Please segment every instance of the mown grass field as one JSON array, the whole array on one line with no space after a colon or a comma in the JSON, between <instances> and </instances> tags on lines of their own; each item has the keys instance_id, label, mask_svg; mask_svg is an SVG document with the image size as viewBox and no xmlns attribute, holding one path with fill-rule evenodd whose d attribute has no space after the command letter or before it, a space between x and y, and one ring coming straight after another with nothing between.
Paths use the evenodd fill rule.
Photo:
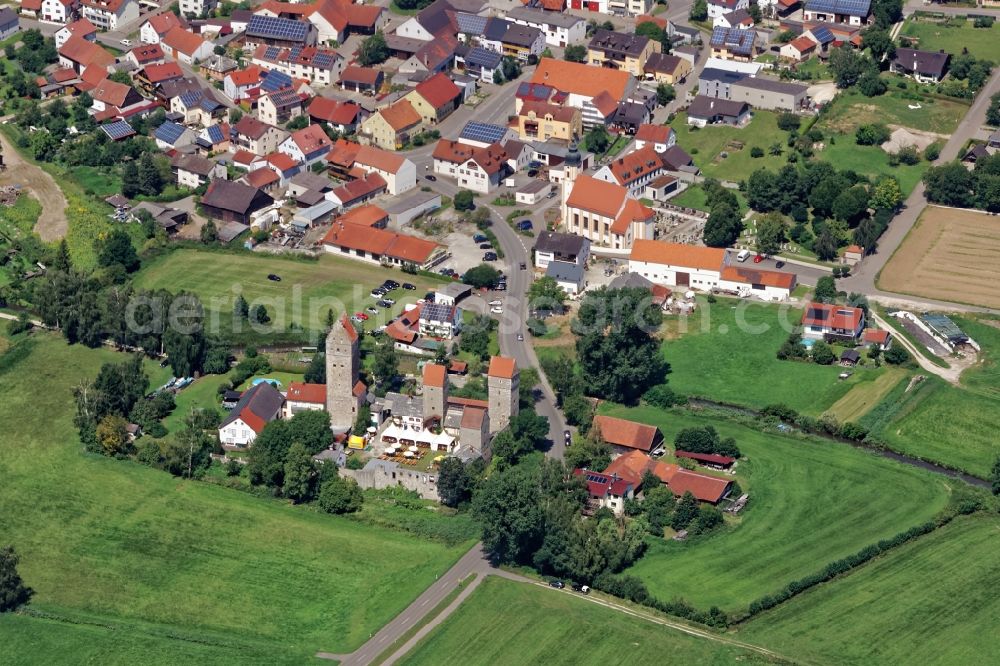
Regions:
<instances>
[{"instance_id":1,"label":"mown grass field","mask_svg":"<svg viewBox=\"0 0 1000 666\"><path fill-rule=\"evenodd\" d=\"M402 662L408 666L434 665L491 666L497 664L562 664L566 665L624 663L638 664L677 663L717 665L740 663L767 663L754 652L696 637L600 606L566 591L551 590L490 576L472 594L445 622L425 638Z\"/></svg>"},{"instance_id":2,"label":"mown grass field","mask_svg":"<svg viewBox=\"0 0 1000 666\"><path fill-rule=\"evenodd\" d=\"M912 455L958 468L980 477L987 477L994 462L1000 454L1000 439L996 434L1000 429L1000 328L969 317L954 320L983 347L983 363L965 371L961 378L961 385L956 387L932 376L907 393L896 395L892 393L869 415L870 427L876 436L886 441L891 447Z\"/></svg>"},{"instance_id":3,"label":"mown grass field","mask_svg":"<svg viewBox=\"0 0 1000 666\"><path fill-rule=\"evenodd\" d=\"M751 499L740 518L741 522L717 534L685 543L654 539L647 553L625 572L642 578L653 595L664 600L682 598L706 611L712 604L730 612L745 610L752 600L776 591L793 580L823 569L826 564L930 519L946 505L950 484L928 473L844 445L766 434L729 422L703 418L680 411L667 411L646 407L632 409L617 407L605 409L607 413L660 427L669 443L682 428L712 423L723 436L734 436L745 458L738 463L737 478Z\"/></svg>"},{"instance_id":4,"label":"mown grass field","mask_svg":"<svg viewBox=\"0 0 1000 666\"><path fill-rule=\"evenodd\" d=\"M699 308L689 317L668 317L668 335L662 349L671 366L669 385L683 394L701 396L721 401L755 407L783 403L801 412L818 415L842 398L856 384L871 380L885 370L858 368L848 380L839 380L840 366L822 366L811 363L778 360L775 355L793 327L802 319L800 309L749 301L738 301L720 298L713 305L699 297Z\"/></svg>"},{"instance_id":5,"label":"mown grass field","mask_svg":"<svg viewBox=\"0 0 1000 666\"><path fill-rule=\"evenodd\" d=\"M766 152L772 144L779 143L784 147L788 134L777 127L777 116L772 112L755 110L751 121L746 127L714 126L698 129L688 125L686 113L679 113L670 125L677 134L677 143L691 155L696 165L702 169L704 175L722 180L737 182L750 176L753 171L765 167L776 170L786 164L786 155L772 156ZM760 158L751 158L750 153L753 147L760 147L766 154ZM731 141L744 143L743 148L739 150L729 146ZM719 157L721 152L728 152L728 158Z\"/></svg>"},{"instance_id":6,"label":"mown grass field","mask_svg":"<svg viewBox=\"0 0 1000 666\"><path fill-rule=\"evenodd\" d=\"M699 185L691 184L680 194L670 200L670 203L679 206L693 208L709 212L706 193ZM741 211L746 211L747 207L745 196L737 190L732 190L740 205Z\"/></svg>"},{"instance_id":7,"label":"mown grass field","mask_svg":"<svg viewBox=\"0 0 1000 666\"><path fill-rule=\"evenodd\" d=\"M224 665L301 663L301 659L283 652L269 644L248 646L240 643L226 644L222 637L219 644L205 644L131 627L126 631L103 623L80 624L16 614L2 614L0 618L0 635L4 643L4 662L10 666L75 663L130 666L138 663L153 666L187 663Z\"/></svg>"},{"instance_id":8,"label":"mown grass field","mask_svg":"<svg viewBox=\"0 0 1000 666\"><path fill-rule=\"evenodd\" d=\"M818 664L981 664L996 663L1000 654L994 638L1000 613L1000 599L995 592L1000 584L1000 552L995 545L1000 534L1000 522L995 515L960 518L933 533L909 543L833 583L821 585L754 619L739 632L739 638Z\"/></svg>"},{"instance_id":9,"label":"mown grass field","mask_svg":"<svg viewBox=\"0 0 1000 666\"><path fill-rule=\"evenodd\" d=\"M114 650L116 643L136 644L126 638L135 632L158 649L170 638L203 643L208 656L210 646L226 646L244 662L267 661L276 653L302 659L318 650L350 651L401 610L465 551L398 530L380 528L205 483L184 481L137 464L82 453L72 421L72 386L96 374L101 363L125 358L111 351L70 347L53 334L40 333L9 348L0 359L0 417L6 425L0 443L0 535L22 555L21 574L37 592L32 608L71 621L115 627L115 632L78 632L84 651ZM22 641L34 631L14 627L12 640ZM0 644L8 645L7 630L0 624ZM55 647L75 655L65 647L67 633Z\"/></svg>"},{"instance_id":10,"label":"mown grass field","mask_svg":"<svg viewBox=\"0 0 1000 666\"><path fill-rule=\"evenodd\" d=\"M836 143L831 145L828 138L824 149L816 153L816 158L830 163L840 170L852 170L874 179L884 176L893 176L899 181L901 190L904 197L908 196L920 181L929 164L925 162L910 166L901 164L896 167L889 165L889 155L878 146L858 146L855 142L854 133L836 135Z\"/></svg>"},{"instance_id":11,"label":"mown grass field","mask_svg":"<svg viewBox=\"0 0 1000 666\"><path fill-rule=\"evenodd\" d=\"M145 263L135 279L135 286L146 289L167 288L174 292L185 290L197 294L209 312L215 314L219 331L233 330L233 305L239 293L252 304L259 302L267 308L273 327L280 331L294 323L308 330L319 330L324 327L327 310L352 313L373 305L376 300L368 293L388 278L413 283L418 289L413 291L396 290L390 296L398 302L392 309L372 316L365 326L370 328L389 321L386 312L399 313L404 301L412 303L442 281L327 255L315 262L298 260L263 254L211 252L182 248ZM283 279L275 283L266 278L272 272ZM249 327L244 321L243 330L248 331Z\"/></svg>"},{"instance_id":12,"label":"mown grass field","mask_svg":"<svg viewBox=\"0 0 1000 666\"><path fill-rule=\"evenodd\" d=\"M869 381L859 382L845 395L830 407L827 411L832 414L841 422L856 421L877 405L898 383L907 379L908 373L900 368L887 368L883 374L876 376Z\"/></svg>"},{"instance_id":13,"label":"mown grass field","mask_svg":"<svg viewBox=\"0 0 1000 666\"><path fill-rule=\"evenodd\" d=\"M924 95L918 101L904 96L905 91L898 88L895 84L903 78L891 75L887 81L889 88L885 94L875 97L867 97L854 90L841 91L818 124L821 129L828 129L852 135L861 124L880 123L900 126L916 130L946 135L951 134L968 110L970 104L962 100ZM908 107L918 105L922 108L912 109Z\"/></svg>"},{"instance_id":14,"label":"mown grass field","mask_svg":"<svg viewBox=\"0 0 1000 666\"><path fill-rule=\"evenodd\" d=\"M923 50L934 51L942 49L953 55L958 55L965 49L978 58L997 61L997 45L1000 40L1000 23L994 23L991 28L975 28L972 22L960 19L952 19L946 22L938 22L911 16L904 24L900 36L915 38L920 41L916 48Z\"/></svg>"}]
</instances>

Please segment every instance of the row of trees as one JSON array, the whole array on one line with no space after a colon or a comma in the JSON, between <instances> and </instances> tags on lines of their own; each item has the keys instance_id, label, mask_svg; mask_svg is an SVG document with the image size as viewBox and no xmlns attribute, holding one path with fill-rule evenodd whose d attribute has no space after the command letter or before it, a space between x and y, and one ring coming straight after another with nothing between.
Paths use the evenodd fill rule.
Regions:
<instances>
[{"instance_id":1,"label":"row of trees","mask_svg":"<svg viewBox=\"0 0 1000 666\"><path fill-rule=\"evenodd\" d=\"M933 203L958 207L972 207L994 212L1000 212L1000 153L978 158L972 172L956 161L928 169L923 178L926 199Z\"/></svg>"}]
</instances>

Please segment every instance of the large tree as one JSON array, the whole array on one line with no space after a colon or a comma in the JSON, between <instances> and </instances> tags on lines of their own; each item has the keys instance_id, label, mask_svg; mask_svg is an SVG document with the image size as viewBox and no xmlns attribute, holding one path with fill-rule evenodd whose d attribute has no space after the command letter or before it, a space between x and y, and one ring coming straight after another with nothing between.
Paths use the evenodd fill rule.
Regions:
<instances>
[{"instance_id":1,"label":"large tree","mask_svg":"<svg viewBox=\"0 0 1000 666\"><path fill-rule=\"evenodd\" d=\"M646 289L610 289L604 287L586 294L572 328L577 336L576 347L586 392L596 397L634 405L647 389L663 381L669 367L661 353L659 340L653 336L662 322L662 311L653 304Z\"/></svg>"},{"instance_id":2,"label":"large tree","mask_svg":"<svg viewBox=\"0 0 1000 666\"><path fill-rule=\"evenodd\" d=\"M471 498L472 482L465 465L457 458L449 456L444 459L439 466L437 483L439 496L443 505L451 507L457 507Z\"/></svg>"},{"instance_id":3,"label":"large tree","mask_svg":"<svg viewBox=\"0 0 1000 666\"><path fill-rule=\"evenodd\" d=\"M311 453L301 442L296 441L289 449L284 462L284 479L283 494L297 503L307 502L312 499L317 472Z\"/></svg>"},{"instance_id":4,"label":"large tree","mask_svg":"<svg viewBox=\"0 0 1000 666\"><path fill-rule=\"evenodd\" d=\"M777 255L786 239L785 231L786 230L784 221L777 215L771 214L763 217L758 223L756 237L756 249L759 254L770 256Z\"/></svg>"},{"instance_id":5,"label":"large tree","mask_svg":"<svg viewBox=\"0 0 1000 666\"><path fill-rule=\"evenodd\" d=\"M11 544L0 549L0 613L15 610L27 603L34 594L34 590L25 585L17 570L20 558Z\"/></svg>"},{"instance_id":6,"label":"large tree","mask_svg":"<svg viewBox=\"0 0 1000 666\"><path fill-rule=\"evenodd\" d=\"M385 62L389 57L391 53L388 47L383 32L379 31L362 41L358 51L358 63L364 67L368 67Z\"/></svg>"},{"instance_id":7,"label":"large tree","mask_svg":"<svg viewBox=\"0 0 1000 666\"><path fill-rule=\"evenodd\" d=\"M739 213L730 205L723 203L712 208L703 230L703 239L706 245L713 247L727 247L731 245L738 239L743 226Z\"/></svg>"},{"instance_id":8,"label":"large tree","mask_svg":"<svg viewBox=\"0 0 1000 666\"><path fill-rule=\"evenodd\" d=\"M374 353L374 358L372 366L372 373L377 384L386 387L392 386L396 380L399 372L399 359L394 346L391 343L387 342L378 346Z\"/></svg>"},{"instance_id":9,"label":"large tree","mask_svg":"<svg viewBox=\"0 0 1000 666\"><path fill-rule=\"evenodd\" d=\"M481 525L481 535L485 550L495 563L527 563L540 544L544 526L541 496L537 471L521 466L514 466L492 474L480 487L473 500L473 515Z\"/></svg>"},{"instance_id":10,"label":"large tree","mask_svg":"<svg viewBox=\"0 0 1000 666\"><path fill-rule=\"evenodd\" d=\"M554 278L549 276L545 276L532 283L528 291L529 304L532 311L544 310L559 313L563 311L567 295Z\"/></svg>"}]
</instances>

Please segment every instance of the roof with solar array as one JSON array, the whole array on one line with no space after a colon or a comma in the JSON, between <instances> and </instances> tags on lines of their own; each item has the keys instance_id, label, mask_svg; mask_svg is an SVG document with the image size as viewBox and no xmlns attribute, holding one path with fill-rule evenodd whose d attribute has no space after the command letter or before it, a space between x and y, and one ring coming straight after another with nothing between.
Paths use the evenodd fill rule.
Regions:
<instances>
[{"instance_id":1,"label":"roof with solar array","mask_svg":"<svg viewBox=\"0 0 1000 666\"><path fill-rule=\"evenodd\" d=\"M498 67L502 60L501 54L491 50L478 47L474 47L465 57L466 63L490 69L494 69Z\"/></svg>"},{"instance_id":2,"label":"roof with solar array","mask_svg":"<svg viewBox=\"0 0 1000 666\"><path fill-rule=\"evenodd\" d=\"M129 123L123 120L119 120L105 125L101 125L101 129L113 140L121 140L127 138L136 134L136 133Z\"/></svg>"},{"instance_id":3,"label":"roof with solar array","mask_svg":"<svg viewBox=\"0 0 1000 666\"><path fill-rule=\"evenodd\" d=\"M465 126L461 133L461 137L469 140L491 144L499 142L507 133L507 128L502 126L474 121L470 121Z\"/></svg>"},{"instance_id":4,"label":"roof with solar array","mask_svg":"<svg viewBox=\"0 0 1000 666\"><path fill-rule=\"evenodd\" d=\"M182 136L187 128L172 121L166 121L154 131L154 137L159 140L164 142L170 145L174 145Z\"/></svg>"},{"instance_id":5,"label":"roof with solar array","mask_svg":"<svg viewBox=\"0 0 1000 666\"><path fill-rule=\"evenodd\" d=\"M281 18L259 15L254 14L251 18L246 29L246 35L289 41L305 41L311 24L304 22Z\"/></svg>"},{"instance_id":6,"label":"roof with solar array","mask_svg":"<svg viewBox=\"0 0 1000 666\"><path fill-rule=\"evenodd\" d=\"M259 87L265 92L273 92L292 87L292 78L283 72L273 70L266 73Z\"/></svg>"},{"instance_id":7,"label":"roof with solar array","mask_svg":"<svg viewBox=\"0 0 1000 666\"><path fill-rule=\"evenodd\" d=\"M866 17L870 14L871 0L806 0L806 11L830 13L862 17Z\"/></svg>"}]
</instances>

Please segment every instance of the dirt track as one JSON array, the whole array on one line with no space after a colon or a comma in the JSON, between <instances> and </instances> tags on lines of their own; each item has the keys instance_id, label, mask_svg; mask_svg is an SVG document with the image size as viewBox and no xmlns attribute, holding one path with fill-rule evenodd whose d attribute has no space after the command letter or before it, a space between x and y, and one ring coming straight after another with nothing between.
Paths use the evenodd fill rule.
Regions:
<instances>
[{"instance_id":1,"label":"dirt track","mask_svg":"<svg viewBox=\"0 0 1000 666\"><path fill-rule=\"evenodd\" d=\"M35 229L44 242L54 242L64 238L68 230L68 220L66 216L67 201L52 176L35 165L25 161L6 138L0 133L0 144L6 169L0 173L0 185L20 184L42 205L42 212Z\"/></svg>"}]
</instances>

